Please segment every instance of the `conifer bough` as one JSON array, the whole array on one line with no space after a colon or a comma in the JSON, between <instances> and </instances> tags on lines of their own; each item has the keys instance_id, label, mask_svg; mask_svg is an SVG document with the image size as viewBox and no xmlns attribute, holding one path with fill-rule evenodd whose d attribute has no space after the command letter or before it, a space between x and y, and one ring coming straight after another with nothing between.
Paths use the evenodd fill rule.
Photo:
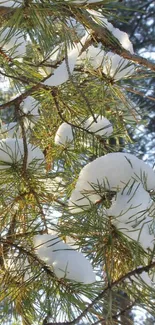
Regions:
<instances>
[{"instance_id":1,"label":"conifer bough","mask_svg":"<svg viewBox=\"0 0 155 325\"><path fill-rule=\"evenodd\" d=\"M137 132L139 122L143 123L143 112L140 105L130 99L125 90L127 84L135 78L135 84L143 85L143 75L138 73L138 67L144 66L148 74L155 69L154 64L136 55L128 35L111 24L111 13L114 8L111 1L18 1L0 1L0 14L1 18L0 43L1 76L8 86L9 91L1 94L2 123L0 145L0 267L0 320L2 324L26 325L79 324L83 321L94 324L119 322L119 317L135 305L142 306L154 316L154 288L155 270L154 253L155 231L154 225L155 209L154 197L155 189L155 171L135 154L125 153L125 145L131 142L130 136L131 132ZM124 308L120 302L120 292L127 293L128 302Z\"/></svg>"}]
</instances>

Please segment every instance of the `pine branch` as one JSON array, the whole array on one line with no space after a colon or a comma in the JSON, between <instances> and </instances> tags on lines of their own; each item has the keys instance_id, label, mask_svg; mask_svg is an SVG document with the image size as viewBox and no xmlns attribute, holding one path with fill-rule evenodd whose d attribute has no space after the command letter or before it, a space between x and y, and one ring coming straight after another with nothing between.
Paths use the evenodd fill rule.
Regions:
<instances>
[{"instance_id":1,"label":"pine branch","mask_svg":"<svg viewBox=\"0 0 155 325\"><path fill-rule=\"evenodd\" d=\"M126 311L127 311L131 310L133 306L134 306L136 302L134 301L125 308L118 313L117 313L114 315L112 317L113 320L118 320L118 318L126 313ZM100 318L99 320L92 324L93 325L97 325L101 323L102 321L102 325L106 325L106 321L105 318Z\"/></svg>"},{"instance_id":2,"label":"pine branch","mask_svg":"<svg viewBox=\"0 0 155 325\"><path fill-rule=\"evenodd\" d=\"M144 66L153 71L155 71L155 64L142 57L139 56L131 53L123 48L119 42L105 27L101 26L94 22L90 15L86 12L83 12L79 10L73 10L74 15L78 18L79 22L91 30L92 30L92 35L97 41L102 43L104 47L116 54L117 54L124 58L134 62L140 65Z\"/></svg>"},{"instance_id":3,"label":"pine branch","mask_svg":"<svg viewBox=\"0 0 155 325\"><path fill-rule=\"evenodd\" d=\"M140 267L135 269L122 276L122 277L111 283L109 283L107 287L91 302L79 316L72 321L70 322L56 323L52 323L50 322L45 325L74 325L79 323L83 317L85 317L91 308L99 301L104 297L106 293L114 287L115 287L125 280L129 278L134 275L138 275L142 273L143 271L147 272L153 268L155 268L155 262L152 262L147 265L142 267Z\"/></svg>"},{"instance_id":4,"label":"pine branch","mask_svg":"<svg viewBox=\"0 0 155 325\"><path fill-rule=\"evenodd\" d=\"M0 6L0 17L1 17L7 20L8 19L10 18L15 11L15 8L8 7L2 6Z\"/></svg>"},{"instance_id":5,"label":"pine branch","mask_svg":"<svg viewBox=\"0 0 155 325\"><path fill-rule=\"evenodd\" d=\"M45 233L48 233L48 229L45 216L42 206L40 202L37 194L33 188L32 188L30 184L29 184L28 183L30 190L32 194L33 194L39 208L40 209L41 217L42 220L45 228L44 231L45 229ZM27 179L28 182L29 183L29 180Z\"/></svg>"},{"instance_id":6,"label":"pine branch","mask_svg":"<svg viewBox=\"0 0 155 325\"><path fill-rule=\"evenodd\" d=\"M133 302L125 308L118 313L114 314L111 318L114 320L117 320L120 316L124 315L126 312L127 311L131 310L134 305L135 305L135 301ZM42 324L45 325L73 325L75 324L74 321L70 322L50 322L50 323L46 321ZM104 319L106 318L100 318L99 320L93 323L92 324L92 325L96 325L100 324L105 325L107 324L107 320Z\"/></svg>"},{"instance_id":7,"label":"pine branch","mask_svg":"<svg viewBox=\"0 0 155 325\"><path fill-rule=\"evenodd\" d=\"M18 6L18 8L12 7L10 7L0 6L0 18L1 16L4 20L9 21L9 20L16 12L20 8L23 8L23 12L25 17L30 16L32 8L37 13L40 13L41 11L47 13L47 16L55 16L55 18L58 14L58 12L64 15L64 14L68 16L69 18L70 14L70 6L69 6L65 4L63 6L62 2L61 4L56 3L51 5L52 4L43 3L43 2L39 4L40 3L28 3L30 1L27 1L27 3L21 6ZM85 7L85 5L82 5L82 7Z\"/></svg>"},{"instance_id":8,"label":"pine branch","mask_svg":"<svg viewBox=\"0 0 155 325\"><path fill-rule=\"evenodd\" d=\"M71 17L73 16L79 20L79 22L87 28L91 30L92 30L92 34L95 39L99 42L100 42L108 49L112 51L112 52L121 56L125 59L127 59L136 63L140 65L144 66L153 71L155 71L155 64L142 57L139 56L131 53L123 48L119 42L105 27L101 26L94 22L90 15L85 11L79 8L79 4L77 9L76 6L72 6L72 8L64 4L63 9L63 14L67 11L67 15ZM2 15L6 14L7 13L12 14L16 8L12 8L0 7L1 12L2 10ZM54 15L53 11L51 10L52 11L48 11L47 15ZM35 5L37 11L38 5ZM80 7L83 7L82 4ZM42 10L43 8L45 9L43 5Z\"/></svg>"},{"instance_id":9,"label":"pine branch","mask_svg":"<svg viewBox=\"0 0 155 325\"><path fill-rule=\"evenodd\" d=\"M74 127L80 130L87 132L89 134L95 135L94 134L94 133L90 131L89 130L84 128L81 126L75 124L67 120L64 117L59 106L58 97L58 93L56 89L57 88L53 89L51 93L53 97L55 105L57 109L59 115L62 120L62 121L66 123L72 127ZM95 120L96 122L96 119Z\"/></svg>"},{"instance_id":10,"label":"pine branch","mask_svg":"<svg viewBox=\"0 0 155 325\"><path fill-rule=\"evenodd\" d=\"M60 11L62 11L62 13L68 13L69 16L69 13L70 7L75 8L93 9L97 9L104 5L101 2L101 1L93 3L88 3L87 5L87 1L86 1L82 3L78 3L78 4L73 2L68 5L67 4L61 5L63 4L59 5L59 10ZM47 11L47 15L49 16L53 16L54 12L53 9L55 8L56 10L56 6L58 7L55 3L55 7L52 3L52 6L49 6L45 3L33 3L30 1L26 0L23 7L32 9L29 7L33 6L33 9L34 7L36 11L45 10ZM2 6L0 6L0 17L2 17L6 19L6 20L10 18L16 11L16 8L7 7L4 5Z\"/></svg>"},{"instance_id":11,"label":"pine branch","mask_svg":"<svg viewBox=\"0 0 155 325\"><path fill-rule=\"evenodd\" d=\"M150 101L155 101L155 97L149 96L147 96L143 93L139 91L133 89L129 87L124 86L124 89L127 91L135 94L143 97L152 100Z\"/></svg>"},{"instance_id":12,"label":"pine branch","mask_svg":"<svg viewBox=\"0 0 155 325\"><path fill-rule=\"evenodd\" d=\"M122 276L117 274L125 274L127 267L119 272L114 261L116 275L114 279L108 269L109 282L107 286L98 282L88 288L80 283L68 283L65 278L59 279L48 265L41 260L28 242L35 235L48 233L48 224L52 229L54 224L47 216L43 209L51 208L62 213L62 217L58 218L58 224L57 229L62 236L70 236L92 259L92 265L98 268L102 267L104 253L99 246L95 246L95 238L102 234L97 222L101 221L100 228L104 231L104 221L98 218L101 205L97 208L95 204L101 203L103 199L96 202L88 213L75 216L69 213L67 201L72 186L69 182L70 178L74 181L74 177L85 162L102 154L100 142L104 145L105 139L84 128L78 117L84 117L91 113L95 120L95 114L102 114L111 119L114 129L114 136L125 129L125 122L123 122L123 105L130 106L125 98L125 90L146 98L154 100L153 96L145 96L142 89L138 91L122 84L112 86L101 72L102 80L100 80L100 69L89 71L80 70L76 66L74 76L70 71L67 50L69 44L73 45L75 40L80 41L74 28L74 23L70 30L67 20L74 18L88 31L89 37L82 49L80 54L92 44L102 43L104 48L118 54L124 58L155 71L155 65L147 60L125 50L114 36L104 27L95 22L86 9L101 8L106 11L111 6L108 0L92 4L57 1L34 3L30 0L24 0L18 9L0 6L1 26L5 25L10 28L12 36L19 29L25 36L29 35L32 41L33 53L28 45L25 56L21 64L0 48L0 53L2 64L2 75L12 78L12 85L19 85L25 91L17 97L4 104L0 105L0 109L14 107L16 116L21 126L24 150L22 183L19 178L21 174L13 168L2 171L1 191L5 190L1 200L2 238L0 236L0 263L4 280L4 287L6 291L11 288L11 283L7 281L7 275L16 280L7 267L3 266L4 248L6 248L6 259L10 259L10 251L18 263L17 251L21 260L28 259L34 278L17 285L16 296L24 283L27 287L30 294L25 305L23 316L29 313L32 323L37 323L40 311L44 325L72 325L81 323L83 319L90 317L93 325L107 322L104 317L103 304L108 308L108 318L114 322L118 322L118 317L123 316L138 301L146 307L154 309L148 297L138 297L137 293L133 291L131 276L140 274L155 267L155 262L149 259L148 265L139 268L138 265L144 265L144 257L149 255L141 249L139 259L137 254L137 267L133 271L132 256L128 254L127 266L131 271ZM35 127L31 139L34 144L45 148L50 148L49 156L51 155L54 162L53 169L48 169L49 177L59 174L61 169L63 182L62 191L44 191L47 174L40 179L39 170L27 170L27 160L28 156L27 139L23 121L26 114L20 110L20 103L30 95L39 97L42 107L40 120ZM61 120L82 132L75 132L75 151L68 151L55 145L54 140L57 124ZM69 81L57 87L51 87L43 84L44 80L48 79L62 62L66 63ZM126 305L117 304L113 293L124 287L126 278L131 280L131 288L134 304L126 300ZM60 60L53 64L49 65L51 49L63 42L65 49L60 47ZM37 72L39 67L45 66L53 68L51 75L44 78ZM37 311L31 314L29 307L33 302L33 295L38 301ZM50 305L39 300L40 291L49 297ZM148 77L152 77L152 73L143 74L136 68L137 79ZM4 310L6 301L13 298L9 292L4 301ZM103 153L104 155L108 150L117 151L116 146L111 149L107 146ZM45 283L41 283L40 275L44 270ZM83 293L90 299L91 303L87 303L82 297ZM55 322L48 322L52 318L44 318L49 312ZM7 121L6 112L1 112L5 122ZM22 303L19 309L13 306L19 316ZM36 50L34 45L38 42L41 48ZM14 213L14 205L19 202L16 207L17 218ZM20 271L27 271L24 264ZM109 248L111 253L113 247L111 241ZM31 320L23 318L23 324ZM112 263L115 258L115 251L112 256ZM60 322L56 322L60 313ZM11 97L10 92L5 98ZM39 230L42 224L44 230ZM12 114L9 109L7 115ZM107 305L111 301L111 308ZM115 10L119 1L115 1L116 5ZM89 133L87 138L84 132ZM5 185L5 172L7 177ZM29 62L33 54L34 58ZM46 286L50 283L50 289ZM88 144L90 149L86 150ZM110 298L107 304L108 295ZM81 141L77 149L77 144ZM89 156L93 153L93 157ZM111 198L107 199L111 202Z\"/></svg>"},{"instance_id":13,"label":"pine branch","mask_svg":"<svg viewBox=\"0 0 155 325\"><path fill-rule=\"evenodd\" d=\"M26 175L27 165L28 156L28 152L27 141L26 132L23 119L20 112L20 108L19 105L15 105L15 112L17 119L19 122L19 124L21 128L22 133L23 145L24 150L23 165L23 175Z\"/></svg>"},{"instance_id":14,"label":"pine branch","mask_svg":"<svg viewBox=\"0 0 155 325\"><path fill-rule=\"evenodd\" d=\"M10 240L6 240L0 237L0 243L2 243L11 247L13 247L17 249L20 253L26 255L26 256L31 258L35 263L36 261L46 273L47 274L52 278L55 278L55 276L53 272L52 271L49 266L47 266L45 262L38 258L36 254L32 251L27 250L26 248L21 245L16 244L12 241ZM57 277L57 282L60 284L64 285L67 289L67 286L69 289L70 285L63 281L63 279L58 279Z\"/></svg>"},{"instance_id":15,"label":"pine branch","mask_svg":"<svg viewBox=\"0 0 155 325\"><path fill-rule=\"evenodd\" d=\"M9 101L5 103L0 105L0 110L6 109L7 108L13 105L18 105L26 98L34 93L35 91L40 89L41 88L48 90L50 90L53 88L49 86L47 86L45 85L39 82L40 83L38 83L34 85L30 88L24 92L20 95ZM44 78L43 80L45 80Z\"/></svg>"}]
</instances>

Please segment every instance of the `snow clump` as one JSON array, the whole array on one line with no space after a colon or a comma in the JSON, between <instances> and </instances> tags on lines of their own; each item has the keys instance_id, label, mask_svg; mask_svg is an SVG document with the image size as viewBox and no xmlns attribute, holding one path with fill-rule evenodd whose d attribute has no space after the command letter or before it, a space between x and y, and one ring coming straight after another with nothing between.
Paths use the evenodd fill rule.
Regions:
<instances>
[{"instance_id":1,"label":"snow clump","mask_svg":"<svg viewBox=\"0 0 155 325\"><path fill-rule=\"evenodd\" d=\"M12 164L15 163L19 162L24 156L24 149L23 140L21 139L11 138L13 139L6 138L8 139L4 139L0 140L0 169L5 169L11 167ZM36 160L36 165L39 166L44 160L44 156L42 152L39 148L32 145L33 144L28 143L27 146L28 151L27 166L32 162Z\"/></svg>"},{"instance_id":2,"label":"snow clump","mask_svg":"<svg viewBox=\"0 0 155 325\"><path fill-rule=\"evenodd\" d=\"M72 281L80 282L86 284L90 284L95 282L95 275L92 267L89 261L85 258L83 254L77 251L71 246L62 242L60 238L55 235L46 234L44 235L38 235L34 237L34 243L37 255L44 261L49 265L52 266L53 270L55 274L58 278L65 278Z\"/></svg>"},{"instance_id":3,"label":"snow clump","mask_svg":"<svg viewBox=\"0 0 155 325\"><path fill-rule=\"evenodd\" d=\"M90 208L91 204L96 202L97 200L101 200L102 196L104 193L105 189L111 191L115 191L117 192L122 189L129 184L129 182L137 181L147 190L151 190L155 189L155 174L151 167L144 162L133 155L128 153L110 153L104 156L100 157L89 163L81 170L78 180L69 200L69 207L72 214L77 212L76 207L79 213L80 206L84 206Z\"/></svg>"}]
</instances>

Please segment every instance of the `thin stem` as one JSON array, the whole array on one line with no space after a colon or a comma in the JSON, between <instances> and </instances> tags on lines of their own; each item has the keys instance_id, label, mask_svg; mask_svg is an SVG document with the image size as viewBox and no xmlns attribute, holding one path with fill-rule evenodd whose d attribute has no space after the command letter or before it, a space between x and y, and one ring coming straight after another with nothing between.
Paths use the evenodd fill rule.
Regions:
<instances>
[{"instance_id":1,"label":"thin stem","mask_svg":"<svg viewBox=\"0 0 155 325\"><path fill-rule=\"evenodd\" d=\"M106 293L114 287L120 284L120 283L134 275L139 274L140 274L144 271L148 272L150 269L155 268L155 262L152 262L145 266L141 267L137 269L137 268L127 273L126 274L115 281L109 284L108 285L93 301L89 304L88 305L82 313L76 318L73 321L64 323L52 323L50 322L45 325L72 325L79 324L80 320L87 315L87 314L91 308L93 308L94 305L104 297Z\"/></svg>"},{"instance_id":2,"label":"thin stem","mask_svg":"<svg viewBox=\"0 0 155 325\"><path fill-rule=\"evenodd\" d=\"M21 129L22 133L23 145L24 150L23 165L23 175L26 175L27 166L28 156L28 152L27 139L24 123L23 119L20 114L20 110L19 105L15 105L15 110L16 116L19 122Z\"/></svg>"},{"instance_id":3,"label":"thin stem","mask_svg":"<svg viewBox=\"0 0 155 325\"><path fill-rule=\"evenodd\" d=\"M155 97L149 96L147 96L143 93L139 91L133 89L129 87L124 86L124 89L129 92L131 92L140 96L144 97L153 101L155 101Z\"/></svg>"},{"instance_id":4,"label":"thin stem","mask_svg":"<svg viewBox=\"0 0 155 325\"><path fill-rule=\"evenodd\" d=\"M92 31L92 35L97 41L102 43L107 49L112 51L112 52L121 56L125 59L127 59L136 63L140 65L144 66L153 71L155 71L155 64L142 57L139 56L131 53L123 48L122 47L118 40L104 27L94 22L90 15L86 12L76 9L77 10L72 10L79 21L82 24L87 28L88 28Z\"/></svg>"}]
</instances>

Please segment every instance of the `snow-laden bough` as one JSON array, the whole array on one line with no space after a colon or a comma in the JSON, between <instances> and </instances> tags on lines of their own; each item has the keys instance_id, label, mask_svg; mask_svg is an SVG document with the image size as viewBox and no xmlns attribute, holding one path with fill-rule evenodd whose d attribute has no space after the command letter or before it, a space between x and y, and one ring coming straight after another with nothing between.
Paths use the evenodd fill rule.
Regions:
<instances>
[{"instance_id":1,"label":"snow-laden bough","mask_svg":"<svg viewBox=\"0 0 155 325\"><path fill-rule=\"evenodd\" d=\"M50 86L58 86L62 84L68 80L72 74L73 73L76 62L82 48L86 41L89 36L87 33L86 33L79 42L74 44L72 49L71 47L68 48L66 57L59 66L59 67L55 69L51 77L47 78L46 81L43 82L43 84Z\"/></svg>"},{"instance_id":2,"label":"snow-laden bough","mask_svg":"<svg viewBox=\"0 0 155 325\"><path fill-rule=\"evenodd\" d=\"M111 122L106 118L100 115L96 114L94 114L96 121L94 121L94 118L92 116L87 119L84 123L84 128L91 132L95 133L97 135L108 137L113 133L113 128Z\"/></svg>"},{"instance_id":3,"label":"snow-laden bough","mask_svg":"<svg viewBox=\"0 0 155 325\"><path fill-rule=\"evenodd\" d=\"M93 20L97 23L99 23L105 27L112 33L114 37L118 39L118 40L122 46L122 47L128 51L132 54L134 53L133 46L131 42L127 33L122 31L117 28L116 28L110 23L109 22L100 12L93 10L87 9L87 12L91 15Z\"/></svg>"},{"instance_id":4,"label":"snow-laden bough","mask_svg":"<svg viewBox=\"0 0 155 325\"><path fill-rule=\"evenodd\" d=\"M134 66L129 60L125 59L124 59L120 56L111 52L108 52L104 55L102 67L103 68L102 72L107 76L111 78L116 81L121 79L127 77L131 76L135 71L135 67Z\"/></svg>"},{"instance_id":5,"label":"snow-laden bough","mask_svg":"<svg viewBox=\"0 0 155 325\"><path fill-rule=\"evenodd\" d=\"M144 220L140 222L140 224L136 226L131 229L128 228L127 224L119 223L117 225L117 229L123 233L127 238L129 240L133 240L140 244L143 248L144 250L148 250L149 249L153 250L155 242L155 233L153 227L153 218L146 216Z\"/></svg>"},{"instance_id":6,"label":"snow-laden bough","mask_svg":"<svg viewBox=\"0 0 155 325\"><path fill-rule=\"evenodd\" d=\"M123 78L128 77L135 72L135 66L127 59L125 59L119 55L112 52L105 52L102 48L100 43L97 47L92 45L88 47L86 51L81 54L78 60L78 63L83 63L87 66L91 65L95 69L100 68L103 73L108 77L113 79L115 81L119 80ZM110 23L108 21L102 14L94 10L87 9L93 20L97 23L99 23L109 30L115 38L119 41L121 46L132 54L134 53L133 46L129 38L128 34L116 28Z\"/></svg>"},{"instance_id":7,"label":"snow-laden bough","mask_svg":"<svg viewBox=\"0 0 155 325\"><path fill-rule=\"evenodd\" d=\"M13 58L17 56L21 58L24 54L25 56L27 42L25 40L21 32L17 31L13 36L11 33L11 29L7 27L6 29L0 30L0 46L12 56Z\"/></svg>"},{"instance_id":8,"label":"snow-laden bough","mask_svg":"<svg viewBox=\"0 0 155 325\"><path fill-rule=\"evenodd\" d=\"M62 240L56 235L46 234L44 235L38 235L34 237L34 244L36 252L40 259L44 260L48 265L52 266L53 270L55 274L58 278L65 278L72 281L80 282L86 284L90 284L95 282L95 275L92 267L88 259L81 253L77 251L71 246L62 242Z\"/></svg>"},{"instance_id":9,"label":"snow-laden bough","mask_svg":"<svg viewBox=\"0 0 155 325\"><path fill-rule=\"evenodd\" d=\"M40 106L39 102L32 97L33 96L29 96L25 99L24 99L20 105L20 109L26 114L30 115L31 118L34 123L38 120L40 116L39 111Z\"/></svg>"},{"instance_id":10,"label":"snow-laden bough","mask_svg":"<svg viewBox=\"0 0 155 325\"><path fill-rule=\"evenodd\" d=\"M117 227L118 225L119 227L124 224L125 224L128 229L132 230L133 228L134 227L138 225L145 220L149 213L149 209L151 206L153 202L151 199L150 194L143 188L142 184L141 184L137 182L132 183L127 186L116 194L116 197L112 199L112 203L110 208L106 210L106 212L109 217L113 217L112 223Z\"/></svg>"},{"instance_id":11,"label":"snow-laden bough","mask_svg":"<svg viewBox=\"0 0 155 325\"><path fill-rule=\"evenodd\" d=\"M143 161L139 159L135 156L131 154L127 153L121 153L110 153L104 156L98 158L86 165L81 171L74 190L73 191L69 200L69 206L70 212L75 213L82 211L84 209L89 209L92 203L96 203L96 201L101 200L105 190L117 192L127 186L131 182L136 181L142 184L146 190L155 190L155 173L150 166Z\"/></svg>"},{"instance_id":12,"label":"snow-laden bough","mask_svg":"<svg viewBox=\"0 0 155 325\"><path fill-rule=\"evenodd\" d=\"M2 137L5 138L12 138L16 137L17 138L21 138L22 136L22 134L20 126L17 122L11 122L7 124L2 124L1 131Z\"/></svg>"},{"instance_id":13,"label":"snow-laden bough","mask_svg":"<svg viewBox=\"0 0 155 325\"><path fill-rule=\"evenodd\" d=\"M105 74L108 77L116 81L121 79L127 77L131 76L135 71L135 67L129 60L125 59L124 59L120 56L111 52L105 52L105 51L101 49L100 44L98 47L94 47L92 44L88 49L79 56L77 63L79 64L83 64L87 69L91 65L93 69L101 68L100 69L104 75Z\"/></svg>"},{"instance_id":14,"label":"snow-laden bough","mask_svg":"<svg viewBox=\"0 0 155 325\"><path fill-rule=\"evenodd\" d=\"M94 114L94 117L90 117L84 121L81 121L81 127L87 131L88 129L88 131L97 135L108 137L113 133L113 128L111 123L108 119L97 114ZM65 122L59 126L59 127L56 133L54 141L55 141L55 144L60 145L72 144L73 147L73 145L74 135L72 126L69 124ZM95 120L94 122L94 118L95 116Z\"/></svg>"},{"instance_id":15,"label":"snow-laden bough","mask_svg":"<svg viewBox=\"0 0 155 325\"><path fill-rule=\"evenodd\" d=\"M73 131L71 125L69 125L69 124L65 122L61 124L58 129L56 133L54 141L56 145L65 145L73 142Z\"/></svg>"},{"instance_id":16,"label":"snow-laden bough","mask_svg":"<svg viewBox=\"0 0 155 325\"><path fill-rule=\"evenodd\" d=\"M131 186L127 186L122 190L117 193L115 198L112 199L112 203L110 208L105 210L105 214L110 218L112 224L120 231L130 239L134 240L140 244L145 250L149 248L153 250L154 240L155 238L153 230L151 230L153 219L150 215L151 215L151 211L153 204L152 200L149 193L143 188L142 184L138 183L139 182L134 182Z\"/></svg>"},{"instance_id":17,"label":"snow-laden bough","mask_svg":"<svg viewBox=\"0 0 155 325\"><path fill-rule=\"evenodd\" d=\"M24 155L24 149L23 140L14 138L10 139L6 139L2 139L0 142L0 169L5 169L11 167L12 163L17 163L23 159ZM39 148L32 145L33 144L28 143L27 146L28 153L27 162L27 167L30 163L35 162L37 167L38 166L44 161L44 156L42 152Z\"/></svg>"}]
</instances>

